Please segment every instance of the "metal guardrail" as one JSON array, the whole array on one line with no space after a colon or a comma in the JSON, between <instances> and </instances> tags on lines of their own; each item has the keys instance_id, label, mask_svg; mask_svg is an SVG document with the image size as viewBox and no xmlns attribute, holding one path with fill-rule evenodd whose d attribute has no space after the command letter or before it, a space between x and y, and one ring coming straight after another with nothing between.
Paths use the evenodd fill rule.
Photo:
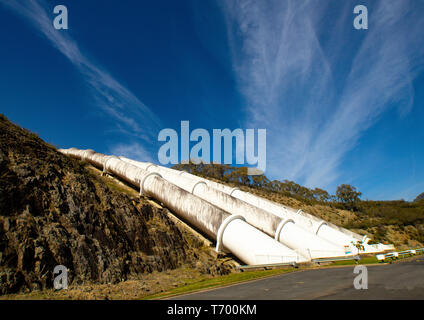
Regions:
<instances>
[{"instance_id":1,"label":"metal guardrail","mask_svg":"<svg viewBox=\"0 0 424 320\"><path fill-rule=\"evenodd\" d=\"M268 264L250 265L241 265L236 267L236 269L242 271L252 269L264 269L288 266L293 266L291 267L297 268L298 266L296 262L289 262L285 263L280 263Z\"/></svg>"},{"instance_id":2,"label":"metal guardrail","mask_svg":"<svg viewBox=\"0 0 424 320\"><path fill-rule=\"evenodd\" d=\"M358 255L356 256L339 257L323 258L312 259L312 262L318 264L324 262L329 262L344 261L353 260L357 261L361 260L361 257Z\"/></svg>"},{"instance_id":3,"label":"metal guardrail","mask_svg":"<svg viewBox=\"0 0 424 320\"><path fill-rule=\"evenodd\" d=\"M424 248L415 249L407 250L399 252L392 252L384 254L377 254L376 256L379 261L383 261L388 258L396 259L400 256L412 255L419 254L424 254ZM249 265L245 265L237 266L236 269L241 271L245 270L254 269L258 269L262 268L263 269L279 267L290 266L297 268L298 266L296 262L288 262L284 263L275 263L267 264ZM358 261L362 259L360 255L355 256L336 257L326 258L322 258L312 259L312 262L317 264L325 262L329 262L344 261L353 260Z\"/></svg>"},{"instance_id":4,"label":"metal guardrail","mask_svg":"<svg viewBox=\"0 0 424 320\"><path fill-rule=\"evenodd\" d=\"M412 256L416 254L423 254L424 252L424 248L420 248L418 249L414 249L406 250L399 252L392 252L385 254L377 254L376 257L377 258L379 262L385 262L386 259L398 259L400 255L401 256Z\"/></svg>"},{"instance_id":5,"label":"metal guardrail","mask_svg":"<svg viewBox=\"0 0 424 320\"><path fill-rule=\"evenodd\" d=\"M348 253L345 252L345 255L341 256L341 251L339 250L318 250L312 249L314 250L308 249L309 256L311 260L319 259L326 258L324 259L330 258L349 257L350 257L355 254L355 253L351 251Z\"/></svg>"},{"instance_id":6,"label":"metal guardrail","mask_svg":"<svg viewBox=\"0 0 424 320\"><path fill-rule=\"evenodd\" d=\"M412 255L416 254L416 251L414 250L404 250L406 251L398 252L398 254L402 256L405 255Z\"/></svg>"}]
</instances>

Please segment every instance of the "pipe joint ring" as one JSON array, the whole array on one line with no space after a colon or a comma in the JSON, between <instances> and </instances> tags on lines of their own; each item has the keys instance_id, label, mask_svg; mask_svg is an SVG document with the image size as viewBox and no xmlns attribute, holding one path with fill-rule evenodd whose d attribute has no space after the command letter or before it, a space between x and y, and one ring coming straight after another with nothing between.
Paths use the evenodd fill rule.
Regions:
<instances>
[{"instance_id":1,"label":"pipe joint ring","mask_svg":"<svg viewBox=\"0 0 424 320\"><path fill-rule=\"evenodd\" d=\"M161 178L163 177L158 173L154 172L150 172L152 173L149 173L143 177L140 181L140 195L141 195L145 194L144 190L144 186L145 180L149 177L155 175L153 176L157 176Z\"/></svg>"},{"instance_id":2,"label":"pipe joint ring","mask_svg":"<svg viewBox=\"0 0 424 320\"><path fill-rule=\"evenodd\" d=\"M319 223L314 231L314 234L317 235L320 229L323 225L327 225L328 224L324 221L323 221Z\"/></svg>"},{"instance_id":3,"label":"pipe joint ring","mask_svg":"<svg viewBox=\"0 0 424 320\"><path fill-rule=\"evenodd\" d=\"M152 163L151 163L149 164L148 164L144 170L148 171L149 168L153 166L156 167L156 165Z\"/></svg>"},{"instance_id":4,"label":"pipe joint ring","mask_svg":"<svg viewBox=\"0 0 424 320\"><path fill-rule=\"evenodd\" d=\"M204 184L204 185L208 186L206 182L202 181L199 181L195 183L192 188L191 193L192 194L194 194L194 191L197 185L198 186L200 184Z\"/></svg>"},{"instance_id":5,"label":"pipe joint ring","mask_svg":"<svg viewBox=\"0 0 424 320\"><path fill-rule=\"evenodd\" d=\"M233 188L232 188L229 194L231 196L232 196L233 192L241 189L237 188L239 187L235 187Z\"/></svg>"},{"instance_id":6,"label":"pipe joint ring","mask_svg":"<svg viewBox=\"0 0 424 320\"><path fill-rule=\"evenodd\" d=\"M239 219L243 221L246 221L244 217L240 215L231 215L224 219L224 220L221 224L218 230L217 235L216 252L220 252L222 250L223 246L222 240L224 232L226 228L230 222L236 219Z\"/></svg>"},{"instance_id":7,"label":"pipe joint ring","mask_svg":"<svg viewBox=\"0 0 424 320\"><path fill-rule=\"evenodd\" d=\"M83 160L87 160L89 155L93 154L94 152L95 154L95 151L90 149L86 149L88 150L84 150L81 155L81 159Z\"/></svg>"},{"instance_id":8,"label":"pipe joint ring","mask_svg":"<svg viewBox=\"0 0 424 320\"><path fill-rule=\"evenodd\" d=\"M117 159L121 160L118 157L114 156L109 156L106 160L103 165L103 173L107 173L107 164L109 160L113 159Z\"/></svg>"},{"instance_id":9,"label":"pipe joint ring","mask_svg":"<svg viewBox=\"0 0 424 320\"><path fill-rule=\"evenodd\" d=\"M365 244L367 244L371 239L367 237L369 236L365 235L364 236L362 239L362 243Z\"/></svg>"},{"instance_id":10,"label":"pipe joint ring","mask_svg":"<svg viewBox=\"0 0 424 320\"><path fill-rule=\"evenodd\" d=\"M279 224L276 230L274 238L277 241L279 241L280 234L283 228L288 222L293 222L291 223L295 224L294 220L290 219L283 219Z\"/></svg>"}]
</instances>

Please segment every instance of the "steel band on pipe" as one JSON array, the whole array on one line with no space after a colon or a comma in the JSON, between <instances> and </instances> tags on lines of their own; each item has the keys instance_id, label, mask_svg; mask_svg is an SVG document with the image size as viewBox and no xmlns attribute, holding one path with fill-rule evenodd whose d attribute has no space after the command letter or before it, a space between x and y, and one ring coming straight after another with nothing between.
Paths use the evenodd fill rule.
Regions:
<instances>
[{"instance_id":1,"label":"steel band on pipe","mask_svg":"<svg viewBox=\"0 0 424 320\"><path fill-rule=\"evenodd\" d=\"M147 171L150 167L155 166L153 167L158 167L156 165L151 163L152 164L147 165L145 169L143 169Z\"/></svg>"},{"instance_id":2,"label":"steel band on pipe","mask_svg":"<svg viewBox=\"0 0 424 320\"><path fill-rule=\"evenodd\" d=\"M155 172L150 172L152 173L149 173L143 177L140 181L140 195L145 195L144 190L144 186L145 180L149 177L155 175L153 176L157 176L161 178L162 178L162 174L161 176L160 174Z\"/></svg>"},{"instance_id":3,"label":"steel band on pipe","mask_svg":"<svg viewBox=\"0 0 424 320\"><path fill-rule=\"evenodd\" d=\"M365 235L364 236L362 239L362 243L365 244L367 244L371 239L367 237L369 236Z\"/></svg>"},{"instance_id":4,"label":"steel band on pipe","mask_svg":"<svg viewBox=\"0 0 424 320\"><path fill-rule=\"evenodd\" d=\"M232 189L231 190L229 194L231 197L233 193L233 192L241 189L237 188L239 187L235 187Z\"/></svg>"},{"instance_id":5,"label":"steel band on pipe","mask_svg":"<svg viewBox=\"0 0 424 320\"><path fill-rule=\"evenodd\" d=\"M216 252L220 252L223 246L222 241L223 236L225 229L231 221L236 220L234 219L239 219L243 221L246 221L244 217L240 215L231 215L224 219L224 220L221 224L218 230L217 235Z\"/></svg>"},{"instance_id":6,"label":"steel band on pipe","mask_svg":"<svg viewBox=\"0 0 424 320\"><path fill-rule=\"evenodd\" d=\"M295 224L294 220L290 219L283 219L278 226L275 233L274 239L277 241L279 241L280 234L283 228L288 222L293 222L291 223Z\"/></svg>"},{"instance_id":7,"label":"steel band on pipe","mask_svg":"<svg viewBox=\"0 0 424 320\"><path fill-rule=\"evenodd\" d=\"M90 155L95 153L95 151L90 149L83 151L82 154L81 158L84 160L89 158Z\"/></svg>"},{"instance_id":8,"label":"steel band on pipe","mask_svg":"<svg viewBox=\"0 0 424 320\"><path fill-rule=\"evenodd\" d=\"M194 191L197 185L198 186L200 184L204 184L204 185L208 186L206 182L202 181L199 181L195 183L192 188L191 193L192 194L194 194Z\"/></svg>"},{"instance_id":9,"label":"steel band on pipe","mask_svg":"<svg viewBox=\"0 0 424 320\"><path fill-rule=\"evenodd\" d=\"M103 170L104 173L107 173L107 165L108 161L112 159L116 159L121 160L117 157L115 156L108 156L108 157L104 163Z\"/></svg>"},{"instance_id":10,"label":"steel band on pipe","mask_svg":"<svg viewBox=\"0 0 424 320\"><path fill-rule=\"evenodd\" d=\"M319 230L323 225L327 225L328 224L324 221L323 221L319 223L314 232L314 234L318 235L316 234L318 234Z\"/></svg>"}]
</instances>

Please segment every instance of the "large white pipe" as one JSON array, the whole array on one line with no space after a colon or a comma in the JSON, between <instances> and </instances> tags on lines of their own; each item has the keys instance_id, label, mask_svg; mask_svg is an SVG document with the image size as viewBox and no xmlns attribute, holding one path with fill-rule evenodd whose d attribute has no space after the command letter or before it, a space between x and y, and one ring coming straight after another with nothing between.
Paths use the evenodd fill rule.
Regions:
<instances>
[{"instance_id":1,"label":"large white pipe","mask_svg":"<svg viewBox=\"0 0 424 320\"><path fill-rule=\"evenodd\" d=\"M271 238L247 223L241 215L231 215L227 212L219 208L164 179L157 173L148 171L124 161L114 156L108 156L97 153L92 150L80 150L72 148L67 150L60 149L61 152L86 161L100 168L103 166L103 171L110 173L122 179L139 188L141 192L161 202L181 218L185 220L205 234L217 241L217 249L226 248L241 260L248 264L272 263L289 262L301 262L308 261L303 256Z\"/></svg>"},{"instance_id":2,"label":"large white pipe","mask_svg":"<svg viewBox=\"0 0 424 320\"><path fill-rule=\"evenodd\" d=\"M182 176L189 177L197 181L203 181L212 187L231 195L236 198L285 219L291 219L297 223L300 226L317 235L321 238L336 245L341 248L342 247L348 246L352 247L352 242L354 243L365 240L363 236L357 234L306 213L301 210L296 210L260 197L253 194L212 181L197 176L183 171L180 171L164 167L165 169L176 173Z\"/></svg>"},{"instance_id":3,"label":"large white pipe","mask_svg":"<svg viewBox=\"0 0 424 320\"><path fill-rule=\"evenodd\" d=\"M296 211L293 209L257 196L250 193L215 182L197 176L186 172L163 167L165 169L182 176L191 178L195 181L203 181L207 183L211 186L245 202L285 219L290 219L294 221L300 226L321 238L349 252L355 253L358 252L354 244L361 240L365 245L364 252L374 252L375 249L366 245L369 240L366 236L362 236L306 213L301 210ZM326 253L317 249L316 248L314 256ZM286 241L285 244L290 246L289 241Z\"/></svg>"},{"instance_id":4,"label":"large white pipe","mask_svg":"<svg viewBox=\"0 0 424 320\"><path fill-rule=\"evenodd\" d=\"M362 242L364 247L361 252L369 253L380 252L385 250L376 249L376 246L371 246L366 243L370 240L367 236L362 236L351 231L328 222L300 210L296 210L243 191L238 188L230 187L226 185L209 180L200 177L186 172L164 167L159 167L178 175L192 179L197 182L203 181L209 186L226 193L245 202L269 212L286 220L294 220L298 225L321 238L335 245L339 248L343 248L346 253L358 253L355 243ZM329 254L319 250L314 250L315 254L311 256ZM141 163L150 167L155 165L149 163ZM283 242L290 247L290 241Z\"/></svg>"},{"instance_id":5,"label":"large white pipe","mask_svg":"<svg viewBox=\"0 0 424 320\"><path fill-rule=\"evenodd\" d=\"M232 214L243 216L248 223L274 238L278 241L298 252L308 258L336 257L345 256L345 250L325 240L296 225L292 219L282 218L268 212L238 199L222 191L208 186L209 181L197 181L189 177L185 177L175 172L170 171L166 168L148 163L144 163L132 160L124 157L119 157L124 161L149 171L157 173L161 175L167 180L189 192Z\"/></svg>"},{"instance_id":6,"label":"large white pipe","mask_svg":"<svg viewBox=\"0 0 424 320\"><path fill-rule=\"evenodd\" d=\"M280 250L275 250L274 247L264 247L263 244L270 238L256 229L256 234L249 237L242 237L238 236L241 234L254 233L249 231L249 229L254 228L248 224L242 222L242 220L237 219L228 226L223 236L223 242L228 249L232 252L238 252L240 247L247 247L251 249L243 253L249 256L248 260L257 262L255 264L285 263L289 263L293 261L293 257L287 253L283 255L281 254ZM299 255L298 261L302 262L303 261L308 261Z\"/></svg>"}]
</instances>

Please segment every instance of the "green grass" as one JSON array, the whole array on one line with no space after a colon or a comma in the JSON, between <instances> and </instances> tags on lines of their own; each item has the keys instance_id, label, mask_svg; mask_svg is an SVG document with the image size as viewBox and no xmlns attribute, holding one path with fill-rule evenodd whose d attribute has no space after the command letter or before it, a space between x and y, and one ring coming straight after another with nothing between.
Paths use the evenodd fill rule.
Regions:
<instances>
[{"instance_id":1,"label":"green grass","mask_svg":"<svg viewBox=\"0 0 424 320\"><path fill-rule=\"evenodd\" d=\"M358 261L358 263L354 260L339 261L335 261L332 265L337 265L335 266L342 265L347 265L366 264L374 264L379 262L376 257L377 256L371 256L367 257L362 257L361 260Z\"/></svg>"},{"instance_id":2,"label":"green grass","mask_svg":"<svg viewBox=\"0 0 424 320\"><path fill-rule=\"evenodd\" d=\"M244 282L256 279L259 279L295 271L298 269L290 268L284 269L276 269L261 271L248 271L237 273L227 275L214 278L195 279L192 283L189 283L183 286L175 288L165 292L144 297L144 300L163 298L171 296L189 293L205 289L227 286L228 285Z\"/></svg>"}]
</instances>

